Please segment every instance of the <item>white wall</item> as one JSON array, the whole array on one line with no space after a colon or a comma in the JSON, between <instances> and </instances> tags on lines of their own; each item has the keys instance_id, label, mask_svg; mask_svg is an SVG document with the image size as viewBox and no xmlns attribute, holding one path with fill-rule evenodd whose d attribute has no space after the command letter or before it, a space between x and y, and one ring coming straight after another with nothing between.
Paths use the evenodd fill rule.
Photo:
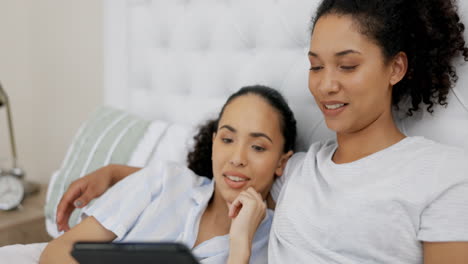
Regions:
<instances>
[{"instance_id":1,"label":"white wall","mask_svg":"<svg viewBox=\"0 0 468 264\"><path fill-rule=\"evenodd\" d=\"M11 97L20 163L27 173L29 180L46 183L52 172L60 166L67 148L79 126L103 100L103 9L102 0L14 0L0 2L0 63L0 80ZM6 129L5 120L0 120L0 158L9 154L3 133ZM0 109L0 116L4 115L4 109Z\"/></svg>"},{"instance_id":2,"label":"white wall","mask_svg":"<svg viewBox=\"0 0 468 264\"><path fill-rule=\"evenodd\" d=\"M23 160L28 162L28 167L33 168L34 159L30 152L27 148L33 143L32 130L31 132L33 118L32 114L31 95L32 93L30 59L28 46L29 40L29 12L28 1L24 0L17 0L13 1L0 1L0 81L8 93L12 107L14 127L16 134L17 147L21 149L20 154ZM5 108L0 108L0 167L10 167L10 160L4 160L11 157L9 143Z\"/></svg>"}]
</instances>

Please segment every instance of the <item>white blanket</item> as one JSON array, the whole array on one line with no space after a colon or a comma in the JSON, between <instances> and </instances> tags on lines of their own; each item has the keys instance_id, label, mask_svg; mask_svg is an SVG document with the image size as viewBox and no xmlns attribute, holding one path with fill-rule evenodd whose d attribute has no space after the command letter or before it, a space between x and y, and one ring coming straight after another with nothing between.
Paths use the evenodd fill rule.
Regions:
<instances>
[{"instance_id":1,"label":"white blanket","mask_svg":"<svg viewBox=\"0 0 468 264\"><path fill-rule=\"evenodd\" d=\"M39 259L42 251L46 247L47 243L35 243L33 244L28 244L26 245L18 244L0 247L0 263L29 264L35 264L39 263Z\"/></svg>"}]
</instances>

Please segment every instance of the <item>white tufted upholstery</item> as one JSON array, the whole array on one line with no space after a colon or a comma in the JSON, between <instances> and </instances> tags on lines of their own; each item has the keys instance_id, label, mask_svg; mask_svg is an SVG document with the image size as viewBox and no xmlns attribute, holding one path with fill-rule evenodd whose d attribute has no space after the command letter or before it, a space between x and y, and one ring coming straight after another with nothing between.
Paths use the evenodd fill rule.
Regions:
<instances>
[{"instance_id":1,"label":"white tufted upholstery","mask_svg":"<svg viewBox=\"0 0 468 264\"><path fill-rule=\"evenodd\" d=\"M327 127L307 88L308 68L307 56L311 18L319 0L123 0L108 0L106 23L106 99L108 104L129 110L145 117L192 125L215 115L229 94L245 85L264 84L280 90L287 98L297 117L299 133L299 150L305 150L310 143L333 136ZM468 64L458 67L459 82L450 96L448 109L437 109L433 116L423 112L417 113L414 117L398 120L402 130L409 135L421 135L443 142L468 148ZM460 14L466 13L467 3L461 3Z\"/></svg>"}]
</instances>

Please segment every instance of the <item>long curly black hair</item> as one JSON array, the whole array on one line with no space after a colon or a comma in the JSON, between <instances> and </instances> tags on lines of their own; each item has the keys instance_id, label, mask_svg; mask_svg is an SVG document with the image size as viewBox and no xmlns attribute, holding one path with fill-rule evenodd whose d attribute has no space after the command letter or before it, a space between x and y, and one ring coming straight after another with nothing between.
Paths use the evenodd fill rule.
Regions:
<instances>
[{"instance_id":1,"label":"long curly black hair","mask_svg":"<svg viewBox=\"0 0 468 264\"><path fill-rule=\"evenodd\" d=\"M249 94L257 95L262 98L278 111L281 117L281 128L285 141L283 149L284 153L286 153L291 150L294 151L296 138L296 121L293 113L283 96L276 90L267 86L257 85L240 88L240 90L230 96L225 103L220 112L217 119L207 121L207 122L200 126L198 133L194 137L194 148L189 152L187 157L188 167L198 175L213 178L212 165L212 140L213 134L218 130L218 123L222 116L227 105L236 98Z\"/></svg>"},{"instance_id":2,"label":"long curly black hair","mask_svg":"<svg viewBox=\"0 0 468 264\"><path fill-rule=\"evenodd\" d=\"M465 61L468 61L468 49L465 44L463 33L465 28L457 12L458 8L455 0L323 0L319 7L313 21L313 27L319 18L327 14L349 15L358 23L360 32L376 42L382 49L384 56L388 60L400 52L405 52L408 58L408 70L406 76L397 84L393 88L392 105L398 109L403 99L408 100L412 103L405 107L408 115L412 115L414 111L419 111L421 102L426 104L428 112L432 113L434 104L447 105L447 95L450 89L456 82L458 78L453 63L457 55L462 55Z\"/></svg>"}]
</instances>

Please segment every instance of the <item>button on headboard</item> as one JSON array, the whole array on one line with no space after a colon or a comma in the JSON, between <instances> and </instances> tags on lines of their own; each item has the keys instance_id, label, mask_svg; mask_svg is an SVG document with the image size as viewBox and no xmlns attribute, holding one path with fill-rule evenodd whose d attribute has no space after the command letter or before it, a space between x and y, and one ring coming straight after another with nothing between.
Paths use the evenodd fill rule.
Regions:
<instances>
[{"instance_id":1,"label":"button on headboard","mask_svg":"<svg viewBox=\"0 0 468 264\"><path fill-rule=\"evenodd\" d=\"M307 83L309 64L307 58L310 33L310 22L319 1L314 0L107 0L105 5L106 15L105 32L106 36L105 83L106 104L129 110L144 117L192 125L215 116L229 94L245 85L262 84L276 88L284 94L295 113L298 121L299 149L304 151L311 142L333 137L324 124L323 119L308 90ZM410 118L404 118L398 121L403 131L410 135L422 135L443 142L468 147L468 69L466 65L461 65L458 72L460 79L450 96L448 109L437 109L434 116L421 112ZM461 3L460 13L468 9Z\"/></svg>"}]
</instances>

